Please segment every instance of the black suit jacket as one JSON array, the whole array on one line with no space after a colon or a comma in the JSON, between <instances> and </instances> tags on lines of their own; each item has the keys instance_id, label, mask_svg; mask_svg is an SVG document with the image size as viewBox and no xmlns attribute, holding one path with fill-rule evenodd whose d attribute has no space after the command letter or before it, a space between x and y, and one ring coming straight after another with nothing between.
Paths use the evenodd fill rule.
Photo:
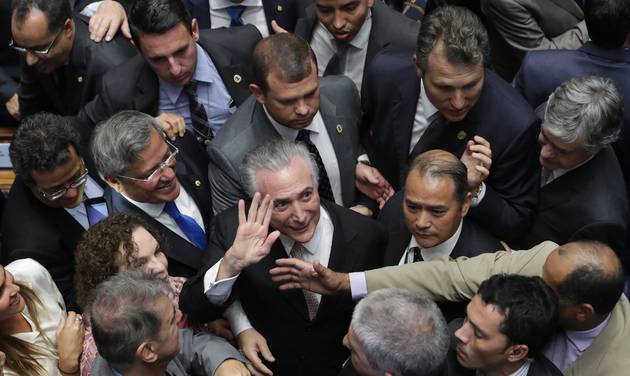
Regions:
<instances>
[{"instance_id":1,"label":"black suit jacket","mask_svg":"<svg viewBox=\"0 0 630 376\"><path fill-rule=\"evenodd\" d=\"M96 43L91 40L88 26L89 18L80 15L74 17L75 33L68 64L59 68L51 74L40 74L33 68L27 65L22 56L22 64L21 81L19 97L21 114L25 116L42 111L46 111L64 115L76 115L83 106L94 98L101 90L101 81L104 74L109 70L117 66L136 55L136 51L132 44L119 33L109 42ZM60 83L56 85L54 76L60 74Z\"/></svg>"},{"instance_id":2,"label":"black suit jacket","mask_svg":"<svg viewBox=\"0 0 630 376\"><path fill-rule=\"evenodd\" d=\"M371 9L372 13L372 24L363 72L367 70L370 64L377 53L385 47L392 46L409 49L414 48L419 30L420 23L413 20L391 9L381 1L375 1ZM298 2L300 18L298 18L295 28L295 33L310 42L316 26L319 22L315 11L315 2L309 1ZM364 98L369 84L369 79L364 72L362 82L361 93L361 97ZM361 101L366 104L364 99Z\"/></svg>"},{"instance_id":3,"label":"black suit jacket","mask_svg":"<svg viewBox=\"0 0 630 376\"><path fill-rule=\"evenodd\" d=\"M211 198L207 174L207 159L202 149L191 134L187 133L184 137L176 140L175 144L179 149L175 171L180 185L180 189L184 189L193 199L202 215L204 222L204 228L207 239L210 232L212 219ZM166 239L168 244L165 252L169 262L168 271L171 276L191 277L196 273L205 252L199 249L187 240L181 237L128 201L119 193L108 187L104 194L112 212L133 213L141 215L148 223L159 231Z\"/></svg>"},{"instance_id":4,"label":"black suit jacket","mask_svg":"<svg viewBox=\"0 0 630 376\"><path fill-rule=\"evenodd\" d=\"M350 296L323 296L314 321L309 321L305 299L301 290L278 290L278 284L271 281L269 270L274 267L276 259L289 257L279 240L273 246L270 253L258 263L243 270L239 276L233 292L237 294L254 328L264 336L276 361L268 365L275 375L336 375L349 352L342 346L342 339L347 331L354 305ZM334 231L328 267L336 271L346 272L370 269L380 266L386 239L385 233L375 221L329 202L322 201L322 205L330 216L334 227ZM180 297L180 306L190 317L205 320L205 307L199 303L205 299L203 292L203 278L206 270L216 263L231 245L236 233L238 220L236 206L218 215L210 242L210 252L205 257L203 270L186 284ZM206 301L206 307L211 305Z\"/></svg>"},{"instance_id":5,"label":"black suit jacket","mask_svg":"<svg viewBox=\"0 0 630 376\"><path fill-rule=\"evenodd\" d=\"M262 0L267 26L270 34L274 34L271 25L271 21L275 20L279 26L288 31L293 32L297 18L296 4L296 0ZM197 19L200 28L205 29L211 29L211 23L209 1L205 0L184 0L185 5L189 10L193 17Z\"/></svg>"},{"instance_id":6,"label":"black suit jacket","mask_svg":"<svg viewBox=\"0 0 630 376\"><path fill-rule=\"evenodd\" d=\"M534 112L516 91L493 72L486 70L484 85L479 99L464 119L456 123L446 123L442 133L433 142L425 144L418 153L433 149L444 149L458 156L462 155L468 140L479 134L491 143L493 162L489 176L486 180L486 194L480 205L471 209L470 214L497 237L507 240L519 237L527 228L532 219L537 200L538 170L536 143L538 132L538 120ZM409 147L418 98L420 94L420 80L417 75L411 58L413 51L396 49L385 49L376 56L368 72L371 82L368 101L371 105L364 122L369 125L369 134L365 142L373 164L398 191L403 185L408 164L417 154L409 155Z\"/></svg>"},{"instance_id":7,"label":"black suit jacket","mask_svg":"<svg viewBox=\"0 0 630 376\"><path fill-rule=\"evenodd\" d=\"M629 219L626 189L619 164L611 147L606 147L585 164L554 180L540 189L540 198L535 220L526 237L518 243L519 249L526 249L543 241L550 240L558 244L564 244L571 241L583 239L598 240L607 244L619 253L623 248Z\"/></svg>"},{"instance_id":8,"label":"black suit jacket","mask_svg":"<svg viewBox=\"0 0 630 376\"><path fill-rule=\"evenodd\" d=\"M146 62L142 56L138 55L116 70L104 76L101 93L79 113L78 119L81 126L90 129L97 123L122 110L137 110L157 117L159 106L159 82L157 76ZM229 93L237 106L241 104L250 94L248 86L252 79L251 66L251 58L254 47L260 39L260 34L254 26L247 26L227 29L201 30L198 43L209 55L216 67Z\"/></svg>"}]
</instances>

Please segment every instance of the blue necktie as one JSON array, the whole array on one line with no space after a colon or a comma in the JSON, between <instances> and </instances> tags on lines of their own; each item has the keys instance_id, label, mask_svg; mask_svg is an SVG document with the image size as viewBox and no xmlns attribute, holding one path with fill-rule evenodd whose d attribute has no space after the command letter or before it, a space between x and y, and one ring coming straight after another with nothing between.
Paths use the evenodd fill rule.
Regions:
<instances>
[{"instance_id":1,"label":"blue necktie","mask_svg":"<svg viewBox=\"0 0 630 376\"><path fill-rule=\"evenodd\" d=\"M108 217L102 213L97 209L96 208L91 206L92 205L85 205L86 209L86 213L88 218L88 222L90 227L101 221L106 218Z\"/></svg>"},{"instance_id":2,"label":"blue necktie","mask_svg":"<svg viewBox=\"0 0 630 376\"><path fill-rule=\"evenodd\" d=\"M242 20L242 15L246 8L245 6L241 5L234 5L226 8L226 10L231 19L230 27L231 26L244 26L245 23L243 19Z\"/></svg>"},{"instance_id":3,"label":"blue necktie","mask_svg":"<svg viewBox=\"0 0 630 376\"><path fill-rule=\"evenodd\" d=\"M165 204L165 211L176 223L188 238L192 242L200 249L204 251L206 250L207 244L205 234L203 230L192 217L182 214L178 209L175 203L172 201Z\"/></svg>"}]
</instances>

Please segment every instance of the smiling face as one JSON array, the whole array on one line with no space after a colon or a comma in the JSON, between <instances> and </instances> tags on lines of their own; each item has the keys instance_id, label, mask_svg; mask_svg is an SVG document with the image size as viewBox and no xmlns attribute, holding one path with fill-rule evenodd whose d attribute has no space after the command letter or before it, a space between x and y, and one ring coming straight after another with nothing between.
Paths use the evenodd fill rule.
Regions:
<instances>
[{"instance_id":1,"label":"smiling face","mask_svg":"<svg viewBox=\"0 0 630 376\"><path fill-rule=\"evenodd\" d=\"M354 38L361 28L365 20L369 10L373 4L373 0L317 0L315 9L318 19L337 40L348 42Z\"/></svg>"},{"instance_id":2,"label":"smiling face","mask_svg":"<svg viewBox=\"0 0 630 376\"><path fill-rule=\"evenodd\" d=\"M155 238L143 227L136 227L132 232L132 240L135 245L135 249L132 257L133 265L129 265L125 250L124 250L122 244L119 248L119 255L118 262L121 271L134 268L139 267L149 274L158 278L165 280L169 277L168 270L168 262L163 250Z\"/></svg>"},{"instance_id":3,"label":"smiling face","mask_svg":"<svg viewBox=\"0 0 630 376\"><path fill-rule=\"evenodd\" d=\"M275 229L297 242L302 244L312 240L320 215L320 202L316 183L313 179L308 164L299 157L293 157L289 165L277 171L263 169L256 173L256 181L258 189L263 195L270 194L273 204L273 210L270 224Z\"/></svg>"},{"instance_id":4,"label":"smiling face","mask_svg":"<svg viewBox=\"0 0 630 376\"><path fill-rule=\"evenodd\" d=\"M24 299L22 297L19 292L20 290L19 286L15 284L13 275L0 265L0 321L8 319L19 313L24 309L25 305Z\"/></svg>"},{"instance_id":5,"label":"smiling face","mask_svg":"<svg viewBox=\"0 0 630 376\"><path fill-rule=\"evenodd\" d=\"M85 166L82 160L78 155L74 146L69 146L68 151L68 156L65 162L50 171L32 171L31 174L34 184L31 189L36 197L45 204L50 207L57 208L73 208L79 205L82 201L85 184L82 184L74 188L71 186L85 171ZM59 198L54 200L50 200L43 197L42 193L49 193L58 191L66 187L66 192Z\"/></svg>"}]
</instances>

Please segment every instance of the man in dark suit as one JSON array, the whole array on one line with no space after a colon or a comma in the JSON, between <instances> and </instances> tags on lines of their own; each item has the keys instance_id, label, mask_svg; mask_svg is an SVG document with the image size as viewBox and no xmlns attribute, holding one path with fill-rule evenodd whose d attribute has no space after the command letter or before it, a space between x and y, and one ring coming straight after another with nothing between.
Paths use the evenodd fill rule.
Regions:
<instances>
[{"instance_id":1,"label":"man in dark suit","mask_svg":"<svg viewBox=\"0 0 630 376\"><path fill-rule=\"evenodd\" d=\"M158 121L151 116L135 111L123 111L103 122L95 129L91 145L92 157L99 173L109 186L105 195L113 212L133 212L139 214L166 236L170 245L167 252L169 263L169 275L189 277L196 272L207 246L207 238L212 218L210 194L207 177L207 161L204 157L203 150L189 133L172 143L166 140Z\"/></svg>"},{"instance_id":2,"label":"man in dark suit","mask_svg":"<svg viewBox=\"0 0 630 376\"><path fill-rule=\"evenodd\" d=\"M2 218L2 263L6 264L14 260L24 258L33 258L44 266L50 273L62 295L69 310L77 310L73 277L74 273L74 251L77 243L96 217L103 218L107 215L107 211L86 205L85 199L102 198L103 190L101 181L95 175L90 176L82 151L79 135L63 117L46 113L41 113L25 118L22 122L15 135L10 148L11 159L17 176L10 193Z\"/></svg>"},{"instance_id":3,"label":"man in dark suit","mask_svg":"<svg viewBox=\"0 0 630 376\"><path fill-rule=\"evenodd\" d=\"M355 183L364 181L364 173L371 174L375 169L356 161L361 152L359 141L360 103L356 89L349 79L340 77L318 79L314 56L307 43L293 34L283 33L270 36L257 45L254 54L254 83L249 86L253 95L240 107L208 149L210 160L209 174L213 198L213 209L217 213L236 204L239 199L247 197L240 174L240 166L245 154L266 141L280 138L305 142L317 156L320 170L320 195L343 206L350 207L354 205L360 206Z\"/></svg>"},{"instance_id":4,"label":"man in dark suit","mask_svg":"<svg viewBox=\"0 0 630 376\"><path fill-rule=\"evenodd\" d=\"M100 90L102 78L105 72L137 54L129 41L119 34L108 43L97 43L91 40L88 26L89 18L78 15L73 17L67 0L35 1L17 0L13 2L12 23L13 47L23 52L19 99L21 116L26 116L43 110L64 115L76 115L83 106L94 98Z\"/></svg>"},{"instance_id":5,"label":"man in dark suit","mask_svg":"<svg viewBox=\"0 0 630 376\"><path fill-rule=\"evenodd\" d=\"M368 100L371 105L365 120L370 129L366 144L372 163L396 189L400 189L408 163L418 154L434 148L444 149L462 158L468 169L470 188L476 189L471 211L473 217L500 239L514 239L524 232L532 219L537 197L537 167L534 155L538 120L530 107L516 91L491 71L484 69L488 51L487 34L479 20L471 11L458 7L445 6L438 8L423 19L415 55L406 50L385 49L375 58L369 72L371 82ZM485 169L485 181L480 185L479 169ZM469 31L462 36L462 30Z\"/></svg>"},{"instance_id":6,"label":"man in dark suit","mask_svg":"<svg viewBox=\"0 0 630 376\"><path fill-rule=\"evenodd\" d=\"M352 79L363 98L369 83L368 78L364 73L374 57L380 50L388 46L396 46L410 49L414 47L419 27L418 23L391 9L380 0L315 0L298 3L301 8L294 32L309 42L316 56L319 74L323 76L343 74Z\"/></svg>"},{"instance_id":7,"label":"man in dark suit","mask_svg":"<svg viewBox=\"0 0 630 376\"><path fill-rule=\"evenodd\" d=\"M205 29L238 26L249 24L255 25L263 37L266 37L274 32L272 21L276 21L279 26L286 31L293 32L297 18L296 0L225 0L221 1L195 0L184 0L185 5L189 10L193 17L197 19L200 28Z\"/></svg>"},{"instance_id":8,"label":"man in dark suit","mask_svg":"<svg viewBox=\"0 0 630 376\"><path fill-rule=\"evenodd\" d=\"M243 173L248 192L253 198L247 218L244 203L223 212L216 219L209 252L205 258L203 271L187 283L180 297L180 306L190 317L203 319L207 310L202 303L205 294L213 304L223 304L232 290L238 297L244 311L254 328L265 337L268 348L275 359L265 363L276 375L336 375L348 354L341 342L350 321L353 304L350 298L330 299L296 290L288 292L279 291L276 284L271 282L269 271L276 259L291 256L349 270L365 267L371 268L380 264L386 239L385 233L376 222L320 198L318 191L317 164L305 145L285 140L275 140L260 146L250 153L243 162ZM259 345L256 349L244 348L244 352L253 364L260 364L257 352L262 352L269 361L268 351Z\"/></svg>"},{"instance_id":9,"label":"man in dark suit","mask_svg":"<svg viewBox=\"0 0 630 376\"><path fill-rule=\"evenodd\" d=\"M534 223L524 238L516 243L519 247L526 248L546 240L562 243L583 239L598 240L608 245L622 256L629 217L626 191L621 170L610 144L618 138L622 122L623 104L621 96L611 80L593 76L574 78L564 83L554 91L548 102L539 137L540 149L539 162L542 167L539 203Z\"/></svg>"},{"instance_id":10,"label":"man in dark suit","mask_svg":"<svg viewBox=\"0 0 630 376\"><path fill-rule=\"evenodd\" d=\"M140 0L134 2L129 12L129 20L133 39L141 54L128 62L122 67L104 77L102 91L79 115L80 124L88 128L119 111L132 109L165 119L165 131L171 136L183 134L184 126L197 137L199 142L208 143L237 108L249 95L247 86L251 79L251 53L260 36L257 30L252 26L223 30L199 32L197 21L191 17L180 0Z\"/></svg>"}]
</instances>

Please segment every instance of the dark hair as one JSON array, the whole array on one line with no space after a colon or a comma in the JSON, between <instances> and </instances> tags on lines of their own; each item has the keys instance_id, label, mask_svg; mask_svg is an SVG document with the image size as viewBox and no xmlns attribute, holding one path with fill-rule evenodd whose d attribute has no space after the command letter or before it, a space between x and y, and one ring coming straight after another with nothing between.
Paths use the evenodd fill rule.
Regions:
<instances>
[{"instance_id":1,"label":"dark hair","mask_svg":"<svg viewBox=\"0 0 630 376\"><path fill-rule=\"evenodd\" d=\"M80 136L78 132L67 119L59 115L47 113L38 113L22 120L12 140L10 147L10 156L16 175L20 176L28 186L34 184L31 174L32 171L51 171L66 162L69 157L69 147L73 146L78 156L81 157Z\"/></svg>"},{"instance_id":2,"label":"dark hair","mask_svg":"<svg viewBox=\"0 0 630 376\"><path fill-rule=\"evenodd\" d=\"M487 31L477 16L471 11L465 8L456 6L442 6L430 12L423 18L418 36L416 53L418 64L422 71L426 72L428 68L428 57L439 42L443 43L445 55L449 63L456 65L471 66L488 62L489 51Z\"/></svg>"},{"instance_id":3,"label":"dark hair","mask_svg":"<svg viewBox=\"0 0 630 376\"><path fill-rule=\"evenodd\" d=\"M253 82L260 87L263 92L267 92L269 88L267 81L267 77L272 71L280 76L281 79L286 82L299 82L311 74L313 68L312 65L317 69L317 65L315 56L312 50L306 41L299 36L289 33L282 33L272 35L260 41L255 48L253 54Z\"/></svg>"},{"instance_id":4,"label":"dark hair","mask_svg":"<svg viewBox=\"0 0 630 376\"><path fill-rule=\"evenodd\" d=\"M141 33L156 34L161 34L168 31L180 23L183 23L189 33L192 33L192 17L181 0L135 0L132 4L128 12L129 16L129 24L132 38L136 46L140 46L139 38Z\"/></svg>"},{"instance_id":5,"label":"dark hair","mask_svg":"<svg viewBox=\"0 0 630 376\"><path fill-rule=\"evenodd\" d=\"M625 288L625 278L623 269L619 260L611 249L604 244L596 241L579 241L580 247L580 255L576 255L579 259L579 265L565 277L566 278L555 287L559 296L567 300L572 304L590 304L596 313L603 315L610 313L617 303ZM575 251L559 247L558 255L566 256ZM608 256L613 257L612 263L603 263L602 259Z\"/></svg>"},{"instance_id":6,"label":"dark hair","mask_svg":"<svg viewBox=\"0 0 630 376\"><path fill-rule=\"evenodd\" d=\"M528 346L530 357L539 353L554 333L558 319L558 299L553 290L539 277L530 277L518 275L497 274L492 276L481 284L478 293L484 303L493 305L499 308L505 319L499 329L508 339L511 344L524 344Z\"/></svg>"},{"instance_id":7,"label":"dark hair","mask_svg":"<svg viewBox=\"0 0 630 376\"><path fill-rule=\"evenodd\" d=\"M449 178L453 181L454 187L454 195L456 200L461 204L465 203L466 195L470 190L468 185L467 172L467 166L452 154L446 151L435 149L423 153L417 156L411 164L409 173L413 172L423 177L442 178Z\"/></svg>"},{"instance_id":8,"label":"dark hair","mask_svg":"<svg viewBox=\"0 0 630 376\"><path fill-rule=\"evenodd\" d=\"M626 0L588 0L584 2L584 9L585 21L589 36L594 43L603 48L621 48L630 33L630 3Z\"/></svg>"},{"instance_id":9,"label":"dark hair","mask_svg":"<svg viewBox=\"0 0 630 376\"><path fill-rule=\"evenodd\" d=\"M59 32L62 28L65 22L71 15L71 9L68 0L13 0L12 7L12 17L19 25L26 20L32 9L38 9L43 12L48 23L48 33L53 34Z\"/></svg>"},{"instance_id":10,"label":"dark hair","mask_svg":"<svg viewBox=\"0 0 630 376\"><path fill-rule=\"evenodd\" d=\"M137 260L133 255L137 248L132 235L133 231L138 228L144 228L155 238L160 249L165 249L165 241L161 234L153 228L138 215L130 213L115 213L90 228L84 235L82 240L78 243L75 254L75 284L78 303L83 309L87 309L87 304L90 292L99 284L111 276L119 272L120 268L117 262L122 260L125 264L134 267L139 267ZM118 253L122 247L123 254Z\"/></svg>"}]
</instances>

